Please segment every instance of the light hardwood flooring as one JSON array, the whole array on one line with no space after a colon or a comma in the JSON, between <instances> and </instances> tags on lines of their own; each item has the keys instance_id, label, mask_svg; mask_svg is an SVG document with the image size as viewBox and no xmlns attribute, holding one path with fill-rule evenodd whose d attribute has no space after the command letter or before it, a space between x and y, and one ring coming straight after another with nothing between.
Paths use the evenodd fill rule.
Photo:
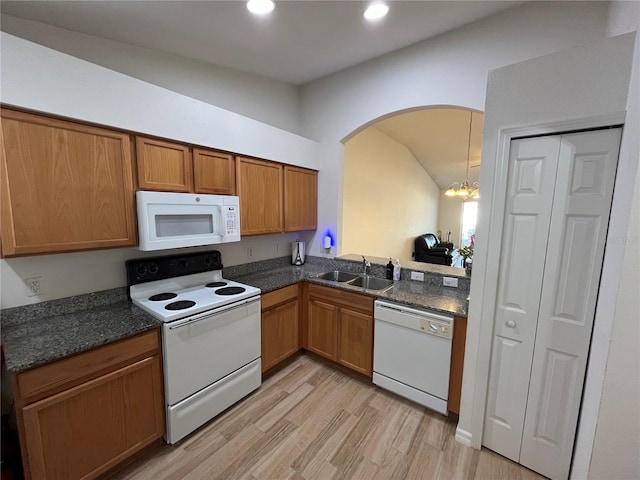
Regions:
<instances>
[{"instance_id":1,"label":"light hardwood flooring","mask_svg":"<svg viewBox=\"0 0 640 480\"><path fill-rule=\"evenodd\" d=\"M488 450L474 450L454 441L455 424L445 417L403 399L306 356L301 356L284 369L266 380L259 390L175 446L162 445L151 451L111 477L115 479L237 479L260 480L299 479L487 479L496 480L539 479L543 477Z\"/></svg>"}]
</instances>

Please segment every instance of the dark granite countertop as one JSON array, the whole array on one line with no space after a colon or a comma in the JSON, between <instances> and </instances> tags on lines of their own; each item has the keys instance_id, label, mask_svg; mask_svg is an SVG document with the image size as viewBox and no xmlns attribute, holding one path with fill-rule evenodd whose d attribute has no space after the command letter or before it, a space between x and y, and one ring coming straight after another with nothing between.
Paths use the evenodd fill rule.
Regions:
<instances>
[{"instance_id":1,"label":"dark granite countertop","mask_svg":"<svg viewBox=\"0 0 640 480\"><path fill-rule=\"evenodd\" d=\"M128 301L125 287L111 290L1 310L2 340L7 368L9 372L17 372L41 365L158 327L162 323Z\"/></svg>"},{"instance_id":2,"label":"dark granite countertop","mask_svg":"<svg viewBox=\"0 0 640 480\"><path fill-rule=\"evenodd\" d=\"M2 341L8 371L17 372L38 366L158 327L161 322L129 302L125 287L99 292L1 310ZM224 277L260 288L265 293L303 281L332 287L404 304L456 315L466 316L468 308L468 279L461 278L461 288L442 287L441 272L426 275L424 282L408 280L410 273L409 269L404 269L400 281L396 281L391 289L382 293L332 281L318 279L317 274L336 269L361 273L361 261L346 259L329 259L308 257L304 266L291 266L287 257L231 267L224 271ZM384 265L372 264L371 274L378 277L384 277Z\"/></svg>"},{"instance_id":3,"label":"dark granite countertop","mask_svg":"<svg viewBox=\"0 0 640 480\"><path fill-rule=\"evenodd\" d=\"M336 268L338 269L359 272L355 267L347 264L324 264L308 263L302 266L275 266L270 269L228 277L234 280L260 288L265 293L294 284L302 280L321 285L328 286L408 305L461 316L467 316L468 304L467 298L469 294L468 290L441 286L428 282L405 280L395 281L393 287L385 292L373 291L343 283L315 278L319 274Z\"/></svg>"}]
</instances>

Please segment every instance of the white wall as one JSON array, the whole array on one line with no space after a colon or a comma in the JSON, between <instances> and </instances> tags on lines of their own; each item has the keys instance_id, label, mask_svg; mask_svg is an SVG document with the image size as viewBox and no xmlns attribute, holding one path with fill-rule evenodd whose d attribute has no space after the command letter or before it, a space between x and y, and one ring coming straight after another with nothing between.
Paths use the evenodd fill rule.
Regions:
<instances>
[{"instance_id":1,"label":"white wall","mask_svg":"<svg viewBox=\"0 0 640 480\"><path fill-rule=\"evenodd\" d=\"M490 72L487 93L483 146L483 160L480 177L483 192L480 207L469 314L460 419L458 427L458 436L475 446L480 446L483 423L500 255L499 247L504 209L509 136L545 133L620 122L625 116L635 37L631 34L596 42L520 63ZM608 243L615 244L618 236L625 235L628 227L628 206L631 202L638 159L637 148L631 153L629 143L640 127L636 118L627 118L623 137L611 217ZM597 330L611 324L612 310L616 298L622 252L620 248L607 248L605 257L594 330L594 338L588 367L590 375L606 362L606 352L601 352L600 343L609 343L606 328L600 337ZM599 402L599 392L586 389L579 428L579 439L587 424L598 416L590 415L589 409ZM582 443L578 440L574 459L579 463L590 457L591 442ZM574 467L575 478L585 478L578 473Z\"/></svg>"},{"instance_id":2,"label":"white wall","mask_svg":"<svg viewBox=\"0 0 640 480\"><path fill-rule=\"evenodd\" d=\"M304 134L320 141L317 160L309 162L319 166L319 236L308 246L312 255L322 251L321 236L326 228L337 228L341 221L343 139L362 126L392 112L427 105L450 105L483 110L487 77L489 70L565 49L637 28L636 2L615 2L611 4L596 2L530 2L432 39L312 83L302 89L302 117ZM106 120L138 125L173 136L177 130L188 141L208 145L205 135L191 135L191 130L202 131L201 111L198 102L184 101L194 108L183 105L171 129L162 129L168 105L162 102L158 105L138 101L136 96L116 96L121 79L114 85L109 81L117 77L92 68L81 69L86 75L77 75L78 64L52 54L44 54L12 41L11 48L5 47L10 36L2 35L2 101L6 101L4 77L7 72L5 58L9 55L17 71L25 71L23 90L19 84L10 86L24 92L23 100L30 105L48 105L53 113L60 108L67 116L87 115L100 124ZM632 163L629 159L629 136L625 130L621 152L621 166L612 213L612 230L622 237L626 236L631 195L638 159L636 147ZM248 145L238 126L244 122L231 121L232 127L213 130L215 144L219 139L228 144L263 152L283 153L268 137L283 138L279 133L258 129L257 138L265 139ZM108 270L125 258L127 249L78 255L82 277L93 278L85 272L93 270L113 279L122 274ZM603 274L613 290L603 297L603 308L613 308L623 253L610 249ZM57 284L62 278L90 291L100 289L72 281L78 270L74 261L62 261L44 273ZM565 100L540 106L536 114L559 112L559 118L592 112L594 98L584 97L587 107L578 110L558 111L566 106ZM484 170L495 162L496 145L487 150L486 136L481 179L494 172ZM139 124L129 121L129 114L155 106L148 120ZM461 421L469 416L467 367L465 375ZM36 266L45 265L36 260L14 259L9 268L18 273L32 261ZM468 339L467 346L471 356L478 356L477 331ZM625 305L623 296L618 312L635 317L637 312ZM577 455L586 451L580 445L582 437L590 448L594 438L586 435L578 438ZM564 65L552 64L548 73L563 74ZM68 84L77 90L77 102L69 101ZM265 252L273 240L256 239ZM6 287L5 274L7 262L2 262L2 292ZM627 123L634 135L640 130L636 116L635 123ZM470 329L478 328L471 314ZM603 407L602 427L608 415ZM121 108L123 98L128 102L128 109ZM308 162L303 154L298 160L290 162ZM599 392L597 383L592 387L587 388ZM162 121L153 122L158 113ZM62 90L59 94L56 88L59 82ZM611 464L616 458L604 458Z\"/></svg>"},{"instance_id":3,"label":"white wall","mask_svg":"<svg viewBox=\"0 0 640 480\"><path fill-rule=\"evenodd\" d=\"M1 45L0 99L3 103L109 126L267 159L317 169L319 165L318 146L315 142L303 137L212 105L30 42L2 32Z\"/></svg>"},{"instance_id":4,"label":"white wall","mask_svg":"<svg viewBox=\"0 0 640 480\"><path fill-rule=\"evenodd\" d=\"M519 87L520 80L538 96L532 104L530 95L524 103L519 101L517 89L502 97L503 90L491 99L485 98L488 72L497 68L597 41L610 36L637 30L638 2L529 2L435 38L395 52L304 86L301 93L303 133L321 142L322 170L330 174L319 176L319 196L325 199L319 210L319 223L338 230L340 237L342 182L343 149L341 141L366 125L394 112L429 105L452 105L484 111L484 104L512 114L532 109L530 117L519 120L517 116L507 117L500 125L517 126L532 122L577 118L625 109L627 90L604 91L596 84L601 73L617 87L625 86L625 65L621 71L607 67L619 68L620 51L611 57L605 54L595 77L575 78L575 71L564 75L565 67L559 62L542 63L533 71L531 79L505 78L506 87ZM472 294L472 309L469 322L471 335L467 337L467 348L470 354L467 358L460 420L469 435L480 432L482 425L471 426L473 402L470 398L472 372L479 348L489 351L487 344L479 345L478 312L473 310L482 297ZM622 170L612 211L612 223L620 235L626 234L630 194L629 184L635 177L636 156L633 164L628 157L620 162ZM484 180L493 175L496 160L498 125L488 135L486 122L480 182L484 198L487 186ZM622 259L605 259L604 272L612 289L602 297L610 308L620 272L614 264ZM589 72L595 57L599 63L602 50L587 47L575 49L588 54L582 58ZM550 78L558 81L560 87L549 102L540 101ZM576 455L590 454L593 438L582 446L579 435ZM479 224L490 221L488 210L481 208ZM311 254L320 249L320 243L316 238L311 248ZM590 395L590 402L600 395L596 385ZM467 437L468 442L479 445L480 438ZM574 89L573 80L587 89ZM598 95L584 95L585 91L598 91ZM640 130L636 122L631 128L633 133ZM481 247L482 239L478 234L476 247ZM481 205L490 203L490 198L481 199ZM634 172L630 179L624 175L630 170ZM486 386L486 377L478 381ZM479 276L473 273L476 284Z\"/></svg>"},{"instance_id":5,"label":"white wall","mask_svg":"<svg viewBox=\"0 0 640 480\"><path fill-rule=\"evenodd\" d=\"M592 457L589 470L589 478L595 480L606 478L633 480L640 478L640 397L640 324L637 319L640 308L640 299L638 292L640 281L640 170L636 179L636 186L633 204L631 210L631 224L625 243L617 246L625 249L619 293L617 301L605 378Z\"/></svg>"},{"instance_id":6,"label":"white wall","mask_svg":"<svg viewBox=\"0 0 640 480\"><path fill-rule=\"evenodd\" d=\"M584 444L588 447L593 438L593 452L589 458L587 449L575 471L575 478L584 478L588 467L588 478L596 480L603 478L640 479L640 383L640 324L637 319L640 308L640 299L638 292L640 281L640 141L638 133L640 129L640 34L636 38L633 67L627 104L627 119L621 147L621 158L629 159L619 170L618 177L626 180L617 187L614 201L621 205L610 225L612 232L608 244L616 255L614 260L622 263L622 272L618 279L619 289L612 322L600 322L593 338L606 338L611 330L610 342L600 340L590 355L607 356L606 373L602 362L589 373L586 393L596 397L585 414L597 418L597 427L593 421L583 427L578 438L578 447ZM627 189L635 189L630 210L626 210L628 195ZM619 226L630 217L629 231L625 233ZM605 305L604 315L611 315L611 305ZM635 17L636 26L640 23L640 7ZM625 23L635 16L628 14L621 19ZM597 404L597 393L602 391L601 404ZM637 169L634 186L632 182L634 169ZM620 268L620 264L612 265L610 269ZM615 250L623 250L625 255L620 259L621 253Z\"/></svg>"},{"instance_id":7,"label":"white wall","mask_svg":"<svg viewBox=\"0 0 640 480\"><path fill-rule=\"evenodd\" d=\"M319 196L324 199L318 213L319 224L340 234L341 177L343 157L342 141L351 134L372 122L391 113L423 106L457 106L483 111L484 107L487 75L490 70L601 38L608 32L608 2L530 2L439 36L321 79L301 87L302 134L321 142L322 170L330 174L319 176ZM320 238L314 240L310 253L315 254L322 251ZM492 160L483 158L483 162Z\"/></svg>"},{"instance_id":8,"label":"white wall","mask_svg":"<svg viewBox=\"0 0 640 480\"><path fill-rule=\"evenodd\" d=\"M254 120L21 39L2 32L1 43L0 101L7 104L128 130L259 157L315 169L319 167L318 146L316 142ZM118 249L96 252L15 258L0 261L3 308L126 285L123 260L141 255L137 250ZM296 234L246 238L241 243L221 246L224 264L230 265L285 255L291 251L288 244L297 238ZM46 294L39 297L27 297L22 278L43 274ZM253 258L247 255L247 247L253 247ZM302 240L312 240L306 233Z\"/></svg>"},{"instance_id":9,"label":"white wall","mask_svg":"<svg viewBox=\"0 0 640 480\"><path fill-rule=\"evenodd\" d=\"M242 115L295 133L299 132L300 124L298 87L282 82L149 49L93 36L7 15L2 15L0 25L2 31L145 81Z\"/></svg>"},{"instance_id":10,"label":"white wall","mask_svg":"<svg viewBox=\"0 0 640 480\"><path fill-rule=\"evenodd\" d=\"M180 249L158 252L142 252L136 248L102 250L87 252L67 253L52 255L40 255L6 259L0 260L0 308L6 308L125 286L126 280L125 261L135 258L192 252L215 249L221 251L223 263L225 267L261 260L291 255L291 242L299 238L304 241L310 240L310 232L276 235L244 237L241 242L203 247ZM30 298L23 279L41 275L45 294Z\"/></svg>"},{"instance_id":11,"label":"white wall","mask_svg":"<svg viewBox=\"0 0 640 480\"><path fill-rule=\"evenodd\" d=\"M374 127L369 127L348 140L345 145L341 254L360 254L405 260L412 260L415 236L436 231L438 206L440 198L440 190L433 180L406 147Z\"/></svg>"}]
</instances>

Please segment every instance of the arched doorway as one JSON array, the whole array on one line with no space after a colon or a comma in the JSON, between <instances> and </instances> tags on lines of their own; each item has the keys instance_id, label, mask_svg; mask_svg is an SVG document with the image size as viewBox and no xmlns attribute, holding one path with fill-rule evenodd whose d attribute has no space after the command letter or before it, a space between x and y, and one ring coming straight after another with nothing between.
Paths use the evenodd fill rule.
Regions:
<instances>
[{"instance_id":1,"label":"arched doorway","mask_svg":"<svg viewBox=\"0 0 640 480\"><path fill-rule=\"evenodd\" d=\"M372 256L397 258L405 262L413 259L413 246L415 237L425 233L440 233L441 239L459 245L464 236L462 231L463 201L461 197L447 197L443 195L453 182L462 183L466 178L471 183L478 181L482 142L483 112L452 106L428 106L394 113L372 121L356 130L343 140L345 145L342 200L339 224L341 235L341 254L363 254Z\"/></svg>"}]
</instances>

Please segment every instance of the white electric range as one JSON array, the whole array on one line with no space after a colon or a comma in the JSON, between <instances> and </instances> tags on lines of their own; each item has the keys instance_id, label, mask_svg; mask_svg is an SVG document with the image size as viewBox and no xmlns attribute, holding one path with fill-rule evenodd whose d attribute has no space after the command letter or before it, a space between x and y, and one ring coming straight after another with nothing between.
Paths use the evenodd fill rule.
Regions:
<instances>
[{"instance_id":1,"label":"white electric range","mask_svg":"<svg viewBox=\"0 0 640 480\"><path fill-rule=\"evenodd\" d=\"M165 439L170 444L175 443L259 387L261 383L260 320L261 304L260 289L223 278L221 258L218 250L200 253L186 254L127 261L127 273L130 297L133 303L162 321L162 334L167 428Z\"/></svg>"}]
</instances>

